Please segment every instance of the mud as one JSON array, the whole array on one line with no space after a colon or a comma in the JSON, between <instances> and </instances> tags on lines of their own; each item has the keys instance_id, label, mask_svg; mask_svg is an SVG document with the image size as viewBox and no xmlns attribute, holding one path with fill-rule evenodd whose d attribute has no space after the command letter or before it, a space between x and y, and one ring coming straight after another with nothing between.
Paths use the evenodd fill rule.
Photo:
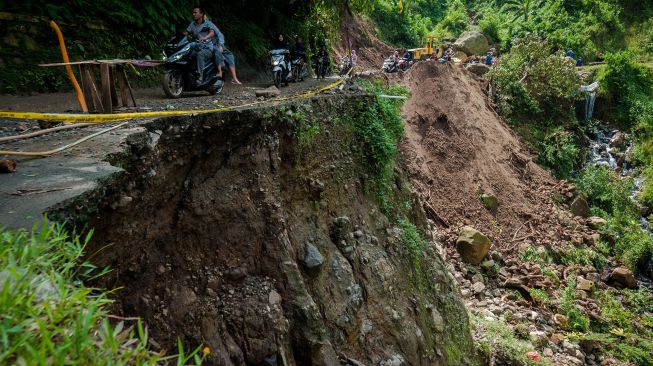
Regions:
<instances>
[{"instance_id":1,"label":"mud","mask_svg":"<svg viewBox=\"0 0 653 366\"><path fill-rule=\"evenodd\" d=\"M473 225L491 238L495 249L509 251L526 239L541 244L552 245L563 241L557 206L551 198L558 184L549 174L535 163L529 150L491 108L482 82L470 73L452 64L426 61L418 63L399 80L411 89L412 97L405 105L403 114L407 124L407 136L402 146L414 184L431 218L447 229L450 239L454 241L461 225ZM498 208L493 211L485 208L479 198L482 193L494 194L498 199Z\"/></svg>"},{"instance_id":2,"label":"mud","mask_svg":"<svg viewBox=\"0 0 653 366\"><path fill-rule=\"evenodd\" d=\"M366 96L320 97L280 107L182 118L170 118L143 124L148 132L132 139L126 152L112 161L126 169L111 182L58 211L59 217L95 228L94 239L87 251L95 265L112 267L111 273L95 285L118 289L113 311L119 315L143 317L157 346L173 351L178 335L187 346L203 343L210 347L209 365L278 365L393 364L400 361L412 365L463 364L474 361L467 317L435 246L425 249L422 271L427 272L429 287L416 290L413 279L415 268L396 223L381 213L376 198L367 193L369 170L350 120L360 118L369 100ZM418 203L405 213L427 235L429 227ZM408 184L399 177L396 190L408 194Z\"/></svg>"}]
</instances>

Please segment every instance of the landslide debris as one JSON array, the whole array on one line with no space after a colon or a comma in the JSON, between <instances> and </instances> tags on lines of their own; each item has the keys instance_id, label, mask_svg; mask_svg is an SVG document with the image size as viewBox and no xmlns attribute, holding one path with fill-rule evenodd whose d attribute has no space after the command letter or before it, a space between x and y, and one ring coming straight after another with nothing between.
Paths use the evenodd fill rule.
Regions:
<instances>
[{"instance_id":1,"label":"landslide debris","mask_svg":"<svg viewBox=\"0 0 653 366\"><path fill-rule=\"evenodd\" d=\"M178 335L187 346L203 343L211 348L208 365L402 365L465 364L476 363L466 313L435 245L421 245L418 233L433 240L420 205L414 203L400 174L394 182L393 195L408 200L400 205L410 225L383 214L376 198L368 188L372 178L364 144L358 139L355 128L375 104L372 96L338 96L314 98L307 102L236 112L166 119L144 124L148 132L132 142L125 154L114 158L126 170L100 189L68 206L70 219L86 223L96 231L88 251L97 266L109 266L113 270L96 285L108 288L117 288L114 309L120 315L142 317L156 343L165 349L174 349Z\"/></svg>"},{"instance_id":2,"label":"landslide debris","mask_svg":"<svg viewBox=\"0 0 653 366\"><path fill-rule=\"evenodd\" d=\"M492 109L484 92L485 83L464 69L447 63L420 62L397 80L410 88L412 97L404 106L403 114L407 123L407 133L401 147L415 191L420 197L427 216L440 227L438 235L445 244L448 267L454 274L472 319L476 340L486 352L488 364L524 364L540 357L554 365L623 365L606 351L631 352L627 357L645 351L632 347L620 348L619 337L629 338L619 324L620 319L636 319L645 307L634 302L633 297L644 303L653 304L647 292L620 292L616 290L639 286L632 273L620 262L602 255L597 243L615 240L601 228L607 223L598 217L590 217L586 198L569 182L555 180L534 162L531 153ZM487 236L491 245L470 245L470 226ZM600 324L606 333L591 336L589 324ZM490 248L482 260L470 255L471 249L485 249Z\"/></svg>"}]
</instances>

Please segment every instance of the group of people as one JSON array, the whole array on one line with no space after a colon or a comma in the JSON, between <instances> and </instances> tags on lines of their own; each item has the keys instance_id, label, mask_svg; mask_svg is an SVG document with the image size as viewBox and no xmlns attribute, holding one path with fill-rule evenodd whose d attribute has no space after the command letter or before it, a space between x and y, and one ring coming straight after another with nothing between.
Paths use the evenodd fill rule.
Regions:
<instances>
[{"instance_id":1,"label":"group of people","mask_svg":"<svg viewBox=\"0 0 653 366\"><path fill-rule=\"evenodd\" d=\"M296 36L294 46L291 48L282 34L279 34L276 39L273 40L272 45L273 49L282 50L287 50L292 52L292 59L299 59L300 63L299 65L301 69L307 60L307 50L305 45L301 36ZM328 64L326 64L327 70L329 65L329 54L324 43L315 57L316 59L321 58ZM285 67L288 72L287 78L292 77L291 60L287 57L285 61L286 62Z\"/></svg>"},{"instance_id":2,"label":"group of people","mask_svg":"<svg viewBox=\"0 0 653 366\"><path fill-rule=\"evenodd\" d=\"M200 7L195 7L192 12L193 20L187 28L185 34L191 34L199 44L194 51L198 73L197 79L200 84L203 80L202 71L207 63L212 57L217 67L217 76L222 79L222 72L223 66L227 66L232 78L232 83L237 84L241 84L236 75L235 59L233 54L225 46L225 40L224 36L213 22L207 19L204 9Z\"/></svg>"}]
</instances>

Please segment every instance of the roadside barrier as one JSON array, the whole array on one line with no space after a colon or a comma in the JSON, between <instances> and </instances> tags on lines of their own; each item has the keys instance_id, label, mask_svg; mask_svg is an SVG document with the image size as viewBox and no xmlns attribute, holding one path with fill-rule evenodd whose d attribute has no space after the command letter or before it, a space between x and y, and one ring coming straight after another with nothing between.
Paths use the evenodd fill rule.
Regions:
<instances>
[{"instance_id":1,"label":"roadside barrier","mask_svg":"<svg viewBox=\"0 0 653 366\"><path fill-rule=\"evenodd\" d=\"M0 118L6 118L32 120L42 120L59 122L78 123L106 123L143 118L171 116L193 115L220 112L234 110L273 102L306 99L320 93L334 88L343 82L344 78L339 80L316 90L291 96L274 98L237 105L208 109L165 111L139 112L134 112L110 114L77 114L55 113L19 112L0 111Z\"/></svg>"},{"instance_id":2,"label":"roadside barrier","mask_svg":"<svg viewBox=\"0 0 653 366\"><path fill-rule=\"evenodd\" d=\"M5 118L54 121L92 125L90 124L108 123L143 118L173 116L194 115L227 111L239 109L268 103L295 100L306 99L325 91L335 88L346 79L340 78L339 80L321 88L311 91L291 96L275 98L232 106L201 110L158 111L156 112L140 112L109 114L75 114L53 113L13 112L0 111L0 118ZM50 156L82 143L95 137L124 126L131 122L127 121L92 134L68 144L52 150L35 152L9 151L0 150L0 155L33 156ZM16 136L17 140L21 136Z\"/></svg>"}]
</instances>

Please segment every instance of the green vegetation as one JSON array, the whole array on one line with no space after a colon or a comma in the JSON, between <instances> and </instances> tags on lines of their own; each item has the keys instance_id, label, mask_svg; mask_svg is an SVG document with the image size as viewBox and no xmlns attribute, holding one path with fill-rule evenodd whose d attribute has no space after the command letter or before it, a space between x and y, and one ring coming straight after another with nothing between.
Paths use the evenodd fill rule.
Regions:
<instances>
[{"instance_id":1,"label":"green vegetation","mask_svg":"<svg viewBox=\"0 0 653 366\"><path fill-rule=\"evenodd\" d=\"M653 361L650 357L650 351L653 346L653 297L647 289L633 290L612 290L600 291L595 295L601 313L600 321L592 322L589 331L582 333L571 333L570 338L577 340L584 340L597 342L609 354L619 359L628 361L640 366L648 366L653 365Z\"/></svg>"},{"instance_id":2,"label":"green vegetation","mask_svg":"<svg viewBox=\"0 0 653 366\"><path fill-rule=\"evenodd\" d=\"M355 132L358 138L365 146L363 152L369 163L369 170L371 186L367 187L375 193L385 214L393 216L392 211L396 208L390 196L394 179L394 163L397 152L397 143L404 133L404 123L400 116L400 108L403 101L399 99L380 98L380 94L401 95L407 95L408 91L404 87L398 86L384 87L381 81L372 83L361 82L361 86L369 92L375 95L374 102L367 105L361 115L353 121Z\"/></svg>"},{"instance_id":3,"label":"green vegetation","mask_svg":"<svg viewBox=\"0 0 653 366\"><path fill-rule=\"evenodd\" d=\"M167 356L149 351L147 330L140 321L129 326L123 321L111 323L106 306L111 302L106 291L86 287L82 281L104 275L108 269L100 270L87 262L79 262L91 234L83 238L71 236L59 225L49 225L45 220L41 227L29 232L22 230L14 231L0 230L0 282L2 289L0 296L0 311L3 320L0 324L0 364L46 365L50 364L87 365L112 365L153 364L176 358L179 364L201 364L198 348L186 355L180 342L179 356Z\"/></svg>"},{"instance_id":4,"label":"green vegetation","mask_svg":"<svg viewBox=\"0 0 653 366\"><path fill-rule=\"evenodd\" d=\"M608 223L602 230L616 239L614 245L608 246L603 246L604 255L612 255L623 260L631 270L636 270L637 266L653 255L653 237L641 228L638 222L640 212L630 198L630 192L633 184L631 179L622 178L617 174L604 167L588 167L576 178L576 183L579 190L587 194L588 200L592 207L592 213L606 219ZM602 257L595 253L593 262Z\"/></svg>"},{"instance_id":5,"label":"green vegetation","mask_svg":"<svg viewBox=\"0 0 653 366\"><path fill-rule=\"evenodd\" d=\"M502 58L501 64L488 74L495 92L495 100L498 111L512 122L538 152L538 159L541 164L551 169L555 175L561 178L569 178L579 164L580 146L576 132L577 126L573 111L574 95L580 86L580 80L573 63L566 59L562 53L554 51L549 43L535 35L528 35L523 39L515 40L511 52Z\"/></svg>"},{"instance_id":6,"label":"green vegetation","mask_svg":"<svg viewBox=\"0 0 653 366\"><path fill-rule=\"evenodd\" d=\"M500 364L512 365L516 364L535 365L549 365L548 361L543 358L540 362L536 362L525 355L532 350L532 345L528 342L517 338L519 331L516 326L515 334L507 324L500 320L493 321L480 316L476 316L472 315L470 320L473 328L475 330L477 342L477 349L484 354L486 360L494 359L500 360Z\"/></svg>"},{"instance_id":7,"label":"green vegetation","mask_svg":"<svg viewBox=\"0 0 653 366\"><path fill-rule=\"evenodd\" d=\"M562 291L559 308L564 314L567 317L570 330L582 332L587 330L589 328L590 322L589 318L584 314L581 311L575 304L576 296L576 286L575 275L572 273L568 278L566 287Z\"/></svg>"}]
</instances>

